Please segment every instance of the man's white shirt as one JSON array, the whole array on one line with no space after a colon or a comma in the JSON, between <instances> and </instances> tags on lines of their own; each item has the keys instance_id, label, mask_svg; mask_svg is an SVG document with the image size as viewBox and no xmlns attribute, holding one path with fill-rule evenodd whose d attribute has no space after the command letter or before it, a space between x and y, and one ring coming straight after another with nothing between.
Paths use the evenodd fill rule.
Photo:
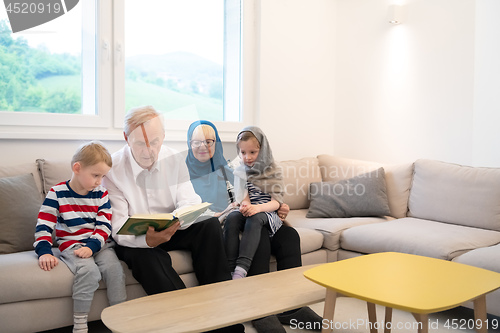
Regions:
<instances>
[{"instance_id":1,"label":"man's white shirt","mask_svg":"<svg viewBox=\"0 0 500 333\"><path fill-rule=\"evenodd\" d=\"M201 203L201 199L196 193L191 183L189 173L185 161L185 156L172 149L165 146L161 147L157 160L151 170L144 169L134 160L129 146L125 145L122 149L113 154L113 167L104 179L103 185L107 188L112 209L112 237L120 246L149 248L146 242L146 235L136 236L117 235L116 233L123 225L129 217L135 214L147 214L170 213L177 209Z\"/></svg>"}]
</instances>

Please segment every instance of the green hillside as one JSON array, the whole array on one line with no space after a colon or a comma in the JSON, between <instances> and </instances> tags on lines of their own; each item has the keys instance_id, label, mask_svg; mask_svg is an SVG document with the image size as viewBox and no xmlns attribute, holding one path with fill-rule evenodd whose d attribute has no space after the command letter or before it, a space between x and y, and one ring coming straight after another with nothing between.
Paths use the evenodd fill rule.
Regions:
<instances>
[{"instance_id":1,"label":"green hillside","mask_svg":"<svg viewBox=\"0 0 500 333\"><path fill-rule=\"evenodd\" d=\"M144 105L152 105L158 110L165 114L168 119L200 119L223 120L223 105L221 100L193 94L185 94L170 90L167 88L144 82L138 82L130 80L125 81L126 95L125 108L128 110L133 107ZM55 76L38 81L47 91L66 90L71 90L81 96L81 84L79 76Z\"/></svg>"},{"instance_id":2,"label":"green hillside","mask_svg":"<svg viewBox=\"0 0 500 333\"><path fill-rule=\"evenodd\" d=\"M142 82L135 82L130 80L126 80L126 101L125 105L127 110L133 107L144 105L152 105L158 110L165 114L170 119L200 119L223 120L223 106L222 101L215 99L198 95L184 94L170 90L166 88L151 84Z\"/></svg>"}]
</instances>

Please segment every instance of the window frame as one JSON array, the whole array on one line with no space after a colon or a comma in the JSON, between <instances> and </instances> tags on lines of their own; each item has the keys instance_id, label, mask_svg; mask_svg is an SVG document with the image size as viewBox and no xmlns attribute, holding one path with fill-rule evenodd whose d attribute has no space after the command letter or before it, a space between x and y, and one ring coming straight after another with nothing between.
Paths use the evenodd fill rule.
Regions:
<instances>
[{"instance_id":1,"label":"window frame","mask_svg":"<svg viewBox=\"0 0 500 333\"><path fill-rule=\"evenodd\" d=\"M0 139L42 139L61 140L74 139L123 140L123 120L126 112L125 107L125 99L120 97L125 91L125 65L123 59L124 44L123 40L124 26L124 11L123 0L96 0L96 16L97 28L95 40L95 71L95 108L99 111L97 115L42 114L30 113L0 112ZM255 33L255 3L241 0L241 47L240 74L240 121L220 121L214 122L223 141L234 141L236 135L242 127L253 123L254 117L256 89L254 82L257 75L255 69L256 42ZM166 135L166 141L184 141L187 129L192 120L167 120L165 121ZM82 103L89 103L88 97L84 97ZM94 1L83 1L81 5Z\"/></svg>"}]
</instances>

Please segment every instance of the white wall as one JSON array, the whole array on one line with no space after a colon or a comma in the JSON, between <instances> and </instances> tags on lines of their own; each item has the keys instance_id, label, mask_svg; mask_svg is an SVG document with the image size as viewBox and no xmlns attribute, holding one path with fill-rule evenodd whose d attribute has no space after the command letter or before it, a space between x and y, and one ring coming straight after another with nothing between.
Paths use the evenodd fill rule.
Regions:
<instances>
[{"instance_id":1,"label":"white wall","mask_svg":"<svg viewBox=\"0 0 500 333\"><path fill-rule=\"evenodd\" d=\"M496 0L482 0L476 2L476 27L475 40L476 44L475 67L475 97L473 127L474 138L473 143L473 159L476 164L490 166L500 166L500 133L499 129L500 117L500 1Z\"/></svg>"},{"instance_id":2,"label":"white wall","mask_svg":"<svg viewBox=\"0 0 500 333\"><path fill-rule=\"evenodd\" d=\"M256 41L256 79L255 124L261 127L269 137L275 157L280 160L333 152L334 66L334 34L335 0L254 0L255 6L261 13L259 35ZM2 159L2 165L13 165L25 162L31 162L36 158L70 158L76 148L82 141L73 140L55 141L57 140L0 139L0 154L8 157ZM118 150L123 144L123 140L103 140L111 152ZM231 158L235 155L234 142L227 141L224 149L226 157ZM185 149L185 142L167 142L176 149Z\"/></svg>"},{"instance_id":3,"label":"white wall","mask_svg":"<svg viewBox=\"0 0 500 333\"><path fill-rule=\"evenodd\" d=\"M274 156L277 160L295 159L299 157L314 156L321 153L333 153L334 96L335 20L335 1L329 0L261 0L260 5L260 22L259 69L257 93L257 112L256 123L264 130L270 141Z\"/></svg>"},{"instance_id":4,"label":"white wall","mask_svg":"<svg viewBox=\"0 0 500 333\"><path fill-rule=\"evenodd\" d=\"M390 25L386 19L388 5L396 2L389 0L337 0L337 28L335 129L334 148L335 154L356 158L392 163L411 161L421 157L472 165L500 166L500 157L494 155L499 148L500 134L494 127L500 121L498 92L500 88L499 75L499 48L500 38L499 1L447 0L400 0L404 10L404 19L401 25Z\"/></svg>"},{"instance_id":5,"label":"white wall","mask_svg":"<svg viewBox=\"0 0 500 333\"><path fill-rule=\"evenodd\" d=\"M281 160L327 153L388 163L412 161L418 158L431 158L472 165L500 166L500 132L496 129L500 119L500 33L500 0L399 0L404 3L406 17L402 25L392 26L386 22L387 9L392 0L253 0L261 15L257 41L255 121L268 134L276 159ZM1 139L0 143L1 165L10 165L30 161L36 158L70 157L80 141ZM104 141L112 152L122 147L123 140ZM226 156L234 157L234 144L228 141L225 145ZM175 149L185 149L185 142L170 142Z\"/></svg>"}]
</instances>

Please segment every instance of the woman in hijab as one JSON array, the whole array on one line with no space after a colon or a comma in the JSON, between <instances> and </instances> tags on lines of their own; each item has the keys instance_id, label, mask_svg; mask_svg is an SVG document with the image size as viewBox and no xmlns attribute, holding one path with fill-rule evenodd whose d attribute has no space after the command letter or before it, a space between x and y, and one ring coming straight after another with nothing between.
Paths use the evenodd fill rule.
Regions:
<instances>
[{"instance_id":1,"label":"woman in hijab","mask_svg":"<svg viewBox=\"0 0 500 333\"><path fill-rule=\"evenodd\" d=\"M214 216L218 216L221 221L236 207L236 198L233 190L234 180L233 170L229 166L223 154L223 148L216 126L208 121L201 120L191 123L187 134L188 154L186 161L194 189L204 202L212 203L211 209ZM269 272L269 264L271 252L276 258L277 269L280 270L302 266L299 234L295 229L286 225L279 228L270 240L268 230L262 227L260 242L247 275L256 275ZM278 331L285 332L281 324L290 325L292 319L298 322L321 322L322 318L308 307L304 307L274 316L267 317L252 321L258 332L267 332L271 329ZM284 221L289 211L289 206L284 202L278 211L278 216Z\"/></svg>"}]
</instances>

